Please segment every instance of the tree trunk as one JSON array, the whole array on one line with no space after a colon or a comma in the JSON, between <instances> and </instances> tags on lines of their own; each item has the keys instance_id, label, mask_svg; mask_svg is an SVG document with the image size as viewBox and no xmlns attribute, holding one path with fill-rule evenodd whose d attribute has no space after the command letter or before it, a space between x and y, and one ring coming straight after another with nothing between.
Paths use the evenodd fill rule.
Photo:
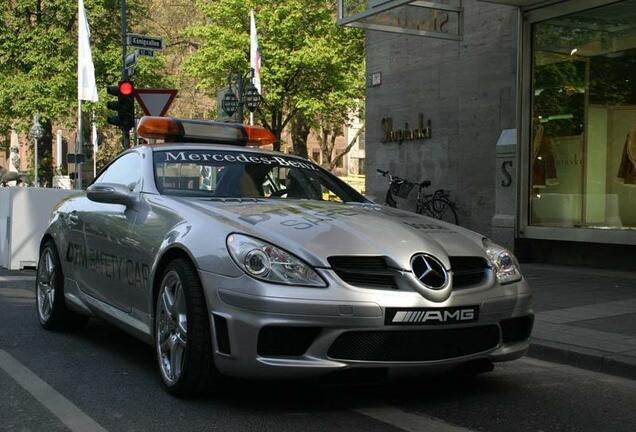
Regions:
<instances>
[{"instance_id":1,"label":"tree trunk","mask_svg":"<svg viewBox=\"0 0 636 432\"><path fill-rule=\"evenodd\" d=\"M293 148L291 153L308 159L307 139L310 132L310 128L305 117L302 113L297 113L294 117L291 123L291 131Z\"/></svg>"},{"instance_id":2,"label":"tree trunk","mask_svg":"<svg viewBox=\"0 0 636 432\"><path fill-rule=\"evenodd\" d=\"M46 185L51 188L52 182L53 169L52 164L52 152L53 144L52 123L50 119L41 122L44 129L44 133L43 138L38 141L38 173L39 181L41 186Z\"/></svg>"},{"instance_id":3,"label":"tree trunk","mask_svg":"<svg viewBox=\"0 0 636 432\"><path fill-rule=\"evenodd\" d=\"M364 130L364 126L362 126L357 132L345 148L340 152L336 154L336 155L331 161L329 168L330 171L336 166L340 159L341 159L350 151L357 141L358 138Z\"/></svg>"}]
</instances>

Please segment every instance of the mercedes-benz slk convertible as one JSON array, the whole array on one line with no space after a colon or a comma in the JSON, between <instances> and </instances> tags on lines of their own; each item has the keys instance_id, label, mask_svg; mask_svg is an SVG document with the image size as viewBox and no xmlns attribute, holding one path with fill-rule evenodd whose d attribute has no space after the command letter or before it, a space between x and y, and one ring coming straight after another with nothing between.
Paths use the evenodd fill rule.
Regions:
<instances>
[{"instance_id":1,"label":"mercedes-benz slk convertible","mask_svg":"<svg viewBox=\"0 0 636 432\"><path fill-rule=\"evenodd\" d=\"M255 127L169 118L143 117L137 131L150 143L129 149L106 166L88 188L56 205L41 244L36 286L37 316L45 329L78 328L91 316L101 317L154 346L161 377L169 393L185 397L201 391L222 375L249 378L303 377L356 368L397 368L430 369L459 366L473 361L494 362L517 359L527 351L533 320L531 293L513 254L477 233L424 216L374 204L324 169L303 158L257 148L275 139L268 131Z\"/></svg>"}]
</instances>

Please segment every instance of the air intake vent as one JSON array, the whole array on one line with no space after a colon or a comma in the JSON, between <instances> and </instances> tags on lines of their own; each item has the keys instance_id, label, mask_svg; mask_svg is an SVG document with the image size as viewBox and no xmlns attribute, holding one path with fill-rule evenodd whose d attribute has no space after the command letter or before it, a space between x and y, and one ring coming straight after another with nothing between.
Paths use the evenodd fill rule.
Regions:
<instances>
[{"instance_id":1,"label":"air intake vent","mask_svg":"<svg viewBox=\"0 0 636 432\"><path fill-rule=\"evenodd\" d=\"M481 284L486 278L489 267L488 262L483 257L453 256L448 258L450 259L451 269L453 273L453 289L461 289Z\"/></svg>"},{"instance_id":2,"label":"air intake vent","mask_svg":"<svg viewBox=\"0 0 636 432\"><path fill-rule=\"evenodd\" d=\"M455 358L487 351L496 348L500 340L500 332L496 325L474 327L427 330L393 331L351 331L341 334L331 346L328 352L329 357L335 359L365 361L431 361Z\"/></svg>"},{"instance_id":3,"label":"air intake vent","mask_svg":"<svg viewBox=\"0 0 636 432\"><path fill-rule=\"evenodd\" d=\"M328 262L339 277L350 285L369 288L382 289L398 289L395 280L395 270L388 267L384 257L363 256L359 257L353 256L334 256L328 258Z\"/></svg>"},{"instance_id":4,"label":"air intake vent","mask_svg":"<svg viewBox=\"0 0 636 432\"><path fill-rule=\"evenodd\" d=\"M215 332L217 345L219 352L229 355L231 354L230 343L227 321L226 318L216 314L213 314Z\"/></svg>"},{"instance_id":5,"label":"air intake vent","mask_svg":"<svg viewBox=\"0 0 636 432\"><path fill-rule=\"evenodd\" d=\"M317 337L321 330L321 328L309 327L266 326L260 330L258 338L257 351L259 355L268 357L287 356L300 356L304 354Z\"/></svg>"}]
</instances>

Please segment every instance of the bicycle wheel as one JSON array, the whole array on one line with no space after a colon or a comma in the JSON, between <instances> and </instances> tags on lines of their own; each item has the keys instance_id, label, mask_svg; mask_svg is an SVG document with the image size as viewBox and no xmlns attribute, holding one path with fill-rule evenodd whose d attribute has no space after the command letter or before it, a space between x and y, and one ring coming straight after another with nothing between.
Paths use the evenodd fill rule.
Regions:
<instances>
[{"instance_id":1,"label":"bicycle wheel","mask_svg":"<svg viewBox=\"0 0 636 432\"><path fill-rule=\"evenodd\" d=\"M443 198L432 198L421 205L418 210L418 213L453 224L458 225L458 217L454 206L447 200Z\"/></svg>"}]
</instances>

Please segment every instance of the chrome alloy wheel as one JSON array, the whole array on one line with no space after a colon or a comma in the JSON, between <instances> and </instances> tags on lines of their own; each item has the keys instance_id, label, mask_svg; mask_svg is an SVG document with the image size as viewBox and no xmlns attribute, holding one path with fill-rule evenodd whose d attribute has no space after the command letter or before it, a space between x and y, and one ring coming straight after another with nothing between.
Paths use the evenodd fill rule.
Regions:
<instances>
[{"instance_id":1,"label":"chrome alloy wheel","mask_svg":"<svg viewBox=\"0 0 636 432\"><path fill-rule=\"evenodd\" d=\"M37 308L39 316L42 322L46 322L50 319L53 309L55 294L56 267L54 258L51 249L46 248L41 255L37 273L37 291L36 295L37 303Z\"/></svg>"},{"instance_id":2,"label":"chrome alloy wheel","mask_svg":"<svg viewBox=\"0 0 636 432\"><path fill-rule=\"evenodd\" d=\"M166 381L172 384L178 380L182 373L187 343L187 315L185 295L182 283L177 271L170 271L165 276L162 282L157 303L156 326L155 330L156 338L156 347L162 375Z\"/></svg>"}]
</instances>

